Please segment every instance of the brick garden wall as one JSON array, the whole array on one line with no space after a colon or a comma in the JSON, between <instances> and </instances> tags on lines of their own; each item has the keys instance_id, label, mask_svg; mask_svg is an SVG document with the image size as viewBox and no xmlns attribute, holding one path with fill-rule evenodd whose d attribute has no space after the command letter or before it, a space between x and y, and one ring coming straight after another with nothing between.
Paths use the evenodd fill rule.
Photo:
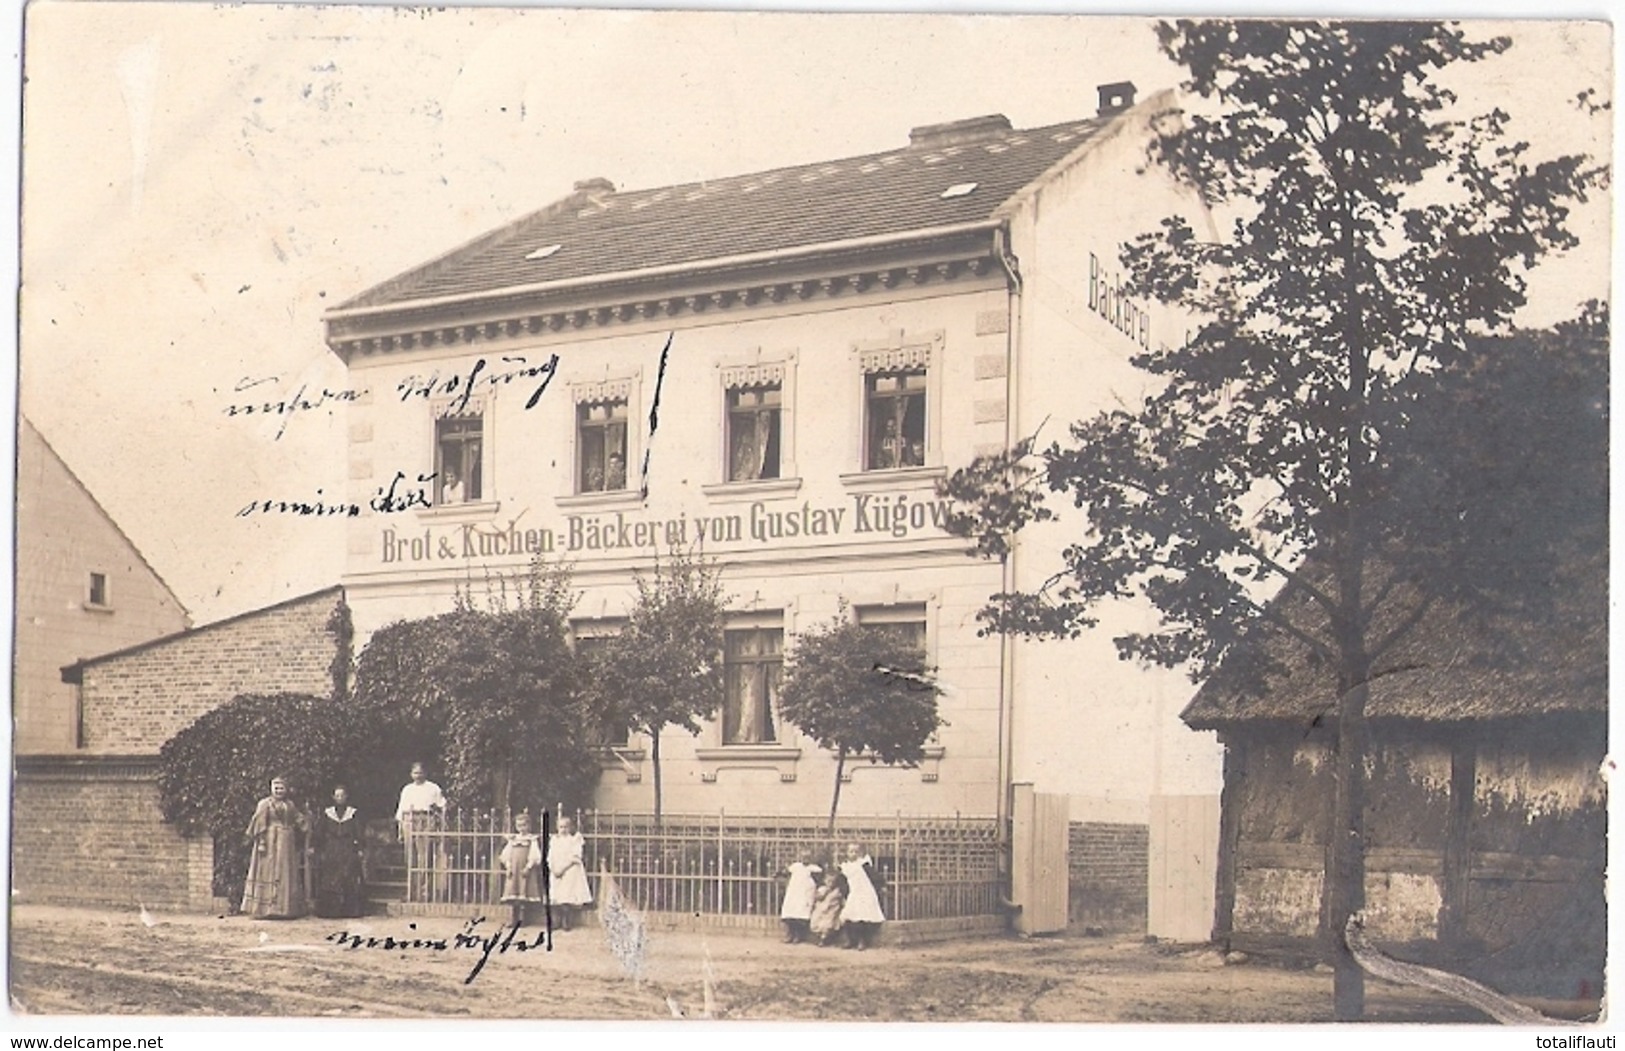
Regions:
<instances>
[{"instance_id":1,"label":"brick garden wall","mask_svg":"<svg viewBox=\"0 0 1625 1051\"><path fill-rule=\"evenodd\" d=\"M85 749L72 754L18 757L14 787L12 860L15 901L94 905L208 908L216 906L211 896L213 845L208 839L186 839L162 819L156 779L160 746L199 716L240 694L292 692L329 696L338 641L328 623L343 597L342 589L333 588L79 664Z\"/></svg>"},{"instance_id":2,"label":"brick garden wall","mask_svg":"<svg viewBox=\"0 0 1625 1051\"><path fill-rule=\"evenodd\" d=\"M1073 925L1144 931L1147 915L1149 831L1147 825L1097 822L1071 822L1069 830L1069 922Z\"/></svg>"},{"instance_id":3,"label":"brick garden wall","mask_svg":"<svg viewBox=\"0 0 1625 1051\"><path fill-rule=\"evenodd\" d=\"M102 754L155 755L165 742L200 716L243 693L292 692L326 696L331 693L333 664L337 643L327 624L343 593L334 587L83 664L81 696L84 750Z\"/></svg>"},{"instance_id":4,"label":"brick garden wall","mask_svg":"<svg viewBox=\"0 0 1625 1051\"><path fill-rule=\"evenodd\" d=\"M159 809L155 759L19 757L13 809L12 884L16 904L48 902L121 907L209 907L213 846L207 838L188 840L163 821Z\"/></svg>"}]
</instances>

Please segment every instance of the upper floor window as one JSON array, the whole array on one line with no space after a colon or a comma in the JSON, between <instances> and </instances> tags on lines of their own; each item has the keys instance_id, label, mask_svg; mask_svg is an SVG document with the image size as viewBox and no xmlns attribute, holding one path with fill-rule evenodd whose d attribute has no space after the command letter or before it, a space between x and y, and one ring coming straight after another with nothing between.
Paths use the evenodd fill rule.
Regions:
<instances>
[{"instance_id":1,"label":"upper floor window","mask_svg":"<svg viewBox=\"0 0 1625 1051\"><path fill-rule=\"evenodd\" d=\"M733 387L727 391L727 415L728 481L749 481L779 478L783 392L781 383Z\"/></svg>"},{"instance_id":2,"label":"upper floor window","mask_svg":"<svg viewBox=\"0 0 1625 1051\"><path fill-rule=\"evenodd\" d=\"M483 490L484 414L447 414L435 420L437 503L447 505L481 500Z\"/></svg>"},{"instance_id":3,"label":"upper floor window","mask_svg":"<svg viewBox=\"0 0 1625 1051\"><path fill-rule=\"evenodd\" d=\"M89 605L100 607L107 607L111 605L110 600L109 579L106 573L92 571L89 575L89 581L87 601Z\"/></svg>"},{"instance_id":4,"label":"upper floor window","mask_svg":"<svg viewBox=\"0 0 1625 1051\"><path fill-rule=\"evenodd\" d=\"M577 404L577 411L578 493L614 492L627 488L628 435L629 407L626 397L604 400L582 401Z\"/></svg>"},{"instance_id":5,"label":"upper floor window","mask_svg":"<svg viewBox=\"0 0 1625 1051\"><path fill-rule=\"evenodd\" d=\"M865 380L865 402L866 470L884 470L924 466L926 453L926 388L927 372L924 367L867 373Z\"/></svg>"},{"instance_id":6,"label":"upper floor window","mask_svg":"<svg viewBox=\"0 0 1625 1051\"><path fill-rule=\"evenodd\" d=\"M775 711L782 678L783 654L783 630L776 628L752 628L726 631L724 651L725 695L722 716L723 745L776 743Z\"/></svg>"}]
</instances>

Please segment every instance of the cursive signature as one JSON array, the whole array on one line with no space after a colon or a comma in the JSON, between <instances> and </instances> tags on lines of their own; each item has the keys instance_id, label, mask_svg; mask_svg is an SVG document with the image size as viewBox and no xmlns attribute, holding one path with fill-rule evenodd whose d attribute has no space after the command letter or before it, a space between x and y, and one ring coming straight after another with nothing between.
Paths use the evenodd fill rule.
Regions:
<instances>
[{"instance_id":1,"label":"cursive signature","mask_svg":"<svg viewBox=\"0 0 1625 1051\"><path fill-rule=\"evenodd\" d=\"M463 983L471 984L493 956L537 950L552 951L550 924L539 928L533 940L528 941L519 937L520 928L518 924L497 928L492 934L485 934L476 929L487 920L482 916L466 921L464 928L451 938L372 936L346 931L338 931L327 936L326 941L335 943L345 950L374 950L394 952L420 951L434 953L473 951L480 954ZM416 930L416 923L409 925L409 929Z\"/></svg>"}]
</instances>

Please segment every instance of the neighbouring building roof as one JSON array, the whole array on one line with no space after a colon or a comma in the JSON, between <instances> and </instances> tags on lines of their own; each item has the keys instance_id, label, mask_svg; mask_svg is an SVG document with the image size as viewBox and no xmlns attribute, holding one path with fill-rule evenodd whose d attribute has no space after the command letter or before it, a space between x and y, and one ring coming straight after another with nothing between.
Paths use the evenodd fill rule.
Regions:
<instances>
[{"instance_id":1,"label":"neighbouring building roof","mask_svg":"<svg viewBox=\"0 0 1625 1051\"><path fill-rule=\"evenodd\" d=\"M1606 715L1608 703L1607 557L1590 573L1573 573L1555 606L1541 615L1478 620L1457 609L1441 608L1421 621L1379 663L1370 686L1367 718L1444 723L1481 722L1565 713ZM1336 670L1317 659L1305 644L1276 632L1265 645L1265 661L1260 665L1242 661L1207 680L1181 716L1194 729L1222 729L1270 720L1303 728L1336 720ZM1287 595L1278 602L1304 602Z\"/></svg>"},{"instance_id":2,"label":"neighbouring building roof","mask_svg":"<svg viewBox=\"0 0 1625 1051\"><path fill-rule=\"evenodd\" d=\"M696 183L619 193L606 179L583 180L569 196L335 306L334 313L446 300L716 259L732 258L856 239L903 235L990 220L1019 192L1119 119L1114 109L1101 116L1031 129L1012 129L1007 118L996 115L912 129L910 145L893 150ZM1132 103L1133 85L1116 85Z\"/></svg>"},{"instance_id":3,"label":"neighbouring building roof","mask_svg":"<svg viewBox=\"0 0 1625 1051\"><path fill-rule=\"evenodd\" d=\"M189 621L190 614L159 572L152 566L140 549L79 477L26 415L19 414L19 441L34 440L56 462L78 487L95 509L117 534L156 582L163 592L181 613L183 621Z\"/></svg>"}]
</instances>

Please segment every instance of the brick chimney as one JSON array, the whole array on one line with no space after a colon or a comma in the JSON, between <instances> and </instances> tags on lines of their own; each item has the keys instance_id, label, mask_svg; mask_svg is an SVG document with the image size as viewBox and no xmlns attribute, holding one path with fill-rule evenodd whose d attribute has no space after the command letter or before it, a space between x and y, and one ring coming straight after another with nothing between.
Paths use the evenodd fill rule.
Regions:
<instances>
[{"instance_id":1,"label":"brick chimney","mask_svg":"<svg viewBox=\"0 0 1625 1051\"><path fill-rule=\"evenodd\" d=\"M594 195L611 194L615 192L616 188L613 182L603 177L593 177L576 181L573 186L574 192Z\"/></svg>"},{"instance_id":2,"label":"brick chimney","mask_svg":"<svg viewBox=\"0 0 1625 1051\"><path fill-rule=\"evenodd\" d=\"M1119 113L1133 106L1135 101L1136 86L1131 82L1125 81L1098 85L1098 116L1105 117Z\"/></svg>"},{"instance_id":3,"label":"brick chimney","mask_svg":"<svg viewBox=\"0 0 1625 1051\"><path fill-rule=\"evenodd\" d=\"M910 146L932 148L937 148L991 139L1010 131L1012 127L1009 119L1003 114L992 114L955 121L916 127L910 130Z\"/></svg>"}]
</instances>

